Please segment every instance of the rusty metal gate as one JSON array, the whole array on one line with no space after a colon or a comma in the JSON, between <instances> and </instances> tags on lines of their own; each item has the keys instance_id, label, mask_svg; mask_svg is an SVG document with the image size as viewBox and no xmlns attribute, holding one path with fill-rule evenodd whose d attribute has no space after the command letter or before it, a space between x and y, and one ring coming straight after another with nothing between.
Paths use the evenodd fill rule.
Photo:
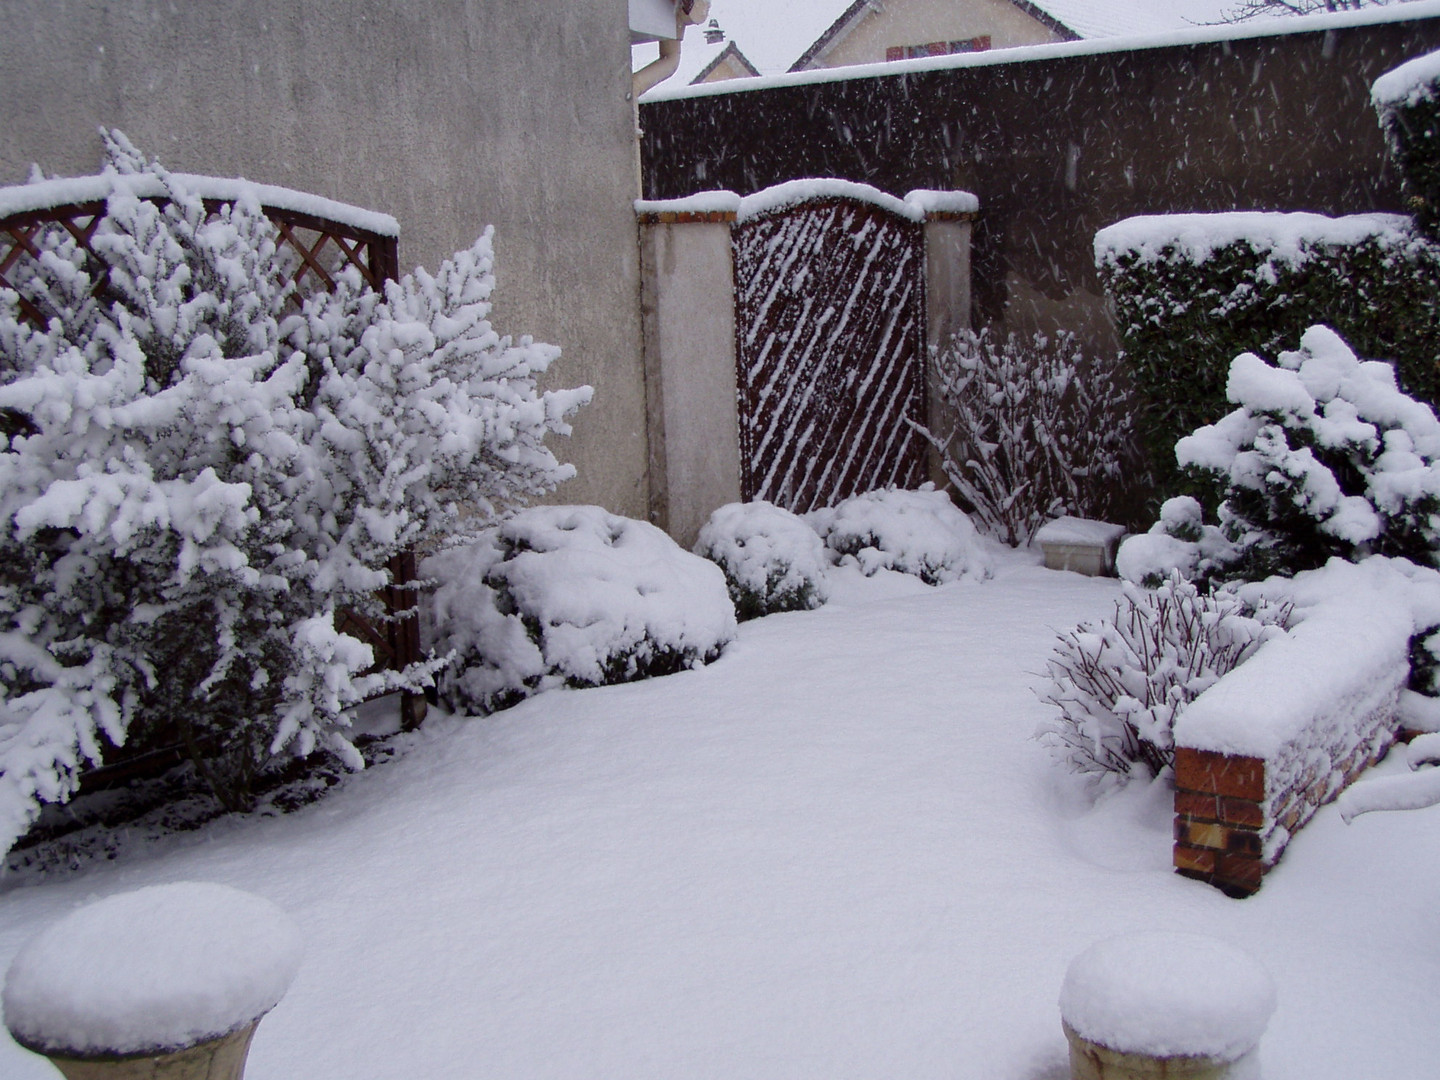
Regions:
<instances>
[{"instance_id":1,"label":"rusty metal gate","mask_svg":"<svg viewBox=\"0 0 1440 1080\"><path fill-rule=\"evenodd\" d=\"M887 485L916 487L926 479L925 443L905 420L925 423L923 253L923 225L871 203L829 195L776 210L739 224L733 232L737 299L737 369L742 495L745 500L763 499L800 513Z\"/></svg>"}]
</instances>

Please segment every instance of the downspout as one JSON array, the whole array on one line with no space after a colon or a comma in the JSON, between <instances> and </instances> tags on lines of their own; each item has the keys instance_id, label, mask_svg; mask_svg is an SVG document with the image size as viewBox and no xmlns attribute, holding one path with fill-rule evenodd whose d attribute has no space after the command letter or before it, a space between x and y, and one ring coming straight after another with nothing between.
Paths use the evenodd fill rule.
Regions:
<instances>
[{"instance_id":1,"label":"downspout","mask_svg":"<svg viewBox=\"0 0 1440 1080\"><path fill-rule=\"evenodd\" d=\"M632 90L635 98L672 76L678 68L684 33L689 25L702 23L709 15L710 0L678 0L676 8L676 37L672 40L660 40L659 45L659 58L632 75Z\"/></svg>"}]
</instances>

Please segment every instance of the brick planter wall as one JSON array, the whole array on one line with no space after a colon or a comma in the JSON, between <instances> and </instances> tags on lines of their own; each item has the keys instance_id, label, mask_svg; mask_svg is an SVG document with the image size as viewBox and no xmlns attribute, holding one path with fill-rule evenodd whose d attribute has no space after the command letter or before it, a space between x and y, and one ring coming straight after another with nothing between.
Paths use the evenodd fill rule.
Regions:
<instances>
[{"instance_id":1,"label":"brick planter wall","mask_svg":"<svg viewBox=\"0 0 1440 1080\"><path fill-rule=\"evenodd\" d=\"M1265 642L1253 657L1220 679L1186 708L1176 721L1174 861L1176 872L1208 882L1234 897L1253 895L1294 834L1390 748L1400 727L1398 704L1409 677L1409 642L1416 625L1411 603L1435 582L1415 580L1407 564L1377 559L1358 565L1334 562L1323 570L1302 574L1280 586L1296 603L1297 620L1288 633Z\"/></svg>"}]
</instances>

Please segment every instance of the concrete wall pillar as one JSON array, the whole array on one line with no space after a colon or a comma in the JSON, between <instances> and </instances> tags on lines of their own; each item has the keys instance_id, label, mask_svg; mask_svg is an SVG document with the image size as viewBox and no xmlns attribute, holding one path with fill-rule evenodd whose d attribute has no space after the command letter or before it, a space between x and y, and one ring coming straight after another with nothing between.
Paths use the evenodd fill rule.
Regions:
<instances>
[{"instance_id":1,"label":"concrete wall pillar","mask_svg":"<svg viewBox=\"0 0 1440 1080\"><path fill-rule=\"evenodd\" d=\"M978 204L972 195L962 192L913 192L906 201L918 203L925 208L924 251L926 299L927 391L926 425L940 438L953 427L953 418L943 406L934 359L938 351L957 333L972 328L972 239ZM929 452L929 472L932 480L942 487L947 483L940 455L932 447Z\"/></svg>"},{"instance_id":2,"label":"concrete wall pillar","mask_svg":"<svg viewBox=\"0 0 1440 1080\"><path fill-rule=\"evenodd\" d=\"M715 508L741 499L736 368L735 286L731 230L736 216L733 210L640 213L643 332L649 448L649 518L688 549Z\"/></svg>"}]
</instances>

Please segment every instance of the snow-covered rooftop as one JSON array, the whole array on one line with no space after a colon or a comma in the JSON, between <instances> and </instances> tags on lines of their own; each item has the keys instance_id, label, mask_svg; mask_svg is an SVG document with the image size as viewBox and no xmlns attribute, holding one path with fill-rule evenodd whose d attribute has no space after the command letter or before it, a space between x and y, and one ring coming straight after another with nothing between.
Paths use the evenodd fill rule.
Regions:
<instances>
[{"instance_id":1,"label":"snow-covered rooftop","mask_svg":"<svg viewBox=\"0 0 1440 1080\"><path fill-rule=\"evenodd\" d=\"M688 59L684 53L704 51L704 37L697 28L687 35L679 73L646 94L647 101L893 73L985 65L1022 60L1229 40L1440 16L1440 0L1413 0L1334 14L1253 18L1236 24L1221 21L1239 0L1036 0L1033 5L1078 34L1081 40L964 54L790 73L791 66L851 5L852 0L796 0L781 6L770 0L712 0L711 16L757 69L762 77L691 88L684 72L702 70L705 64ZM634 49L636 68L654 58L654 45Z\"/></svg>"},{"instance_id":2,"label":"snow-covered rooftop","mask_svg":"<svg viewBox=\"0 0 1440 1080\"><path fill-rule=\"evenodd\" d=\"M680 69L668 82L670 86L690 85L732 42L763 76L788 72L799 58L851 8L854 0L796 0L780 5L771 0L713 0L710 16L725 33L724 41L708 44L700 27L691 28L685 39ZM1084 39L1170 32L1219 22L1240 0L1035 0L1032 5ZM657 47L653 43L634 49L637 68L655 57Z\"/></svg>"}]
</instances>

